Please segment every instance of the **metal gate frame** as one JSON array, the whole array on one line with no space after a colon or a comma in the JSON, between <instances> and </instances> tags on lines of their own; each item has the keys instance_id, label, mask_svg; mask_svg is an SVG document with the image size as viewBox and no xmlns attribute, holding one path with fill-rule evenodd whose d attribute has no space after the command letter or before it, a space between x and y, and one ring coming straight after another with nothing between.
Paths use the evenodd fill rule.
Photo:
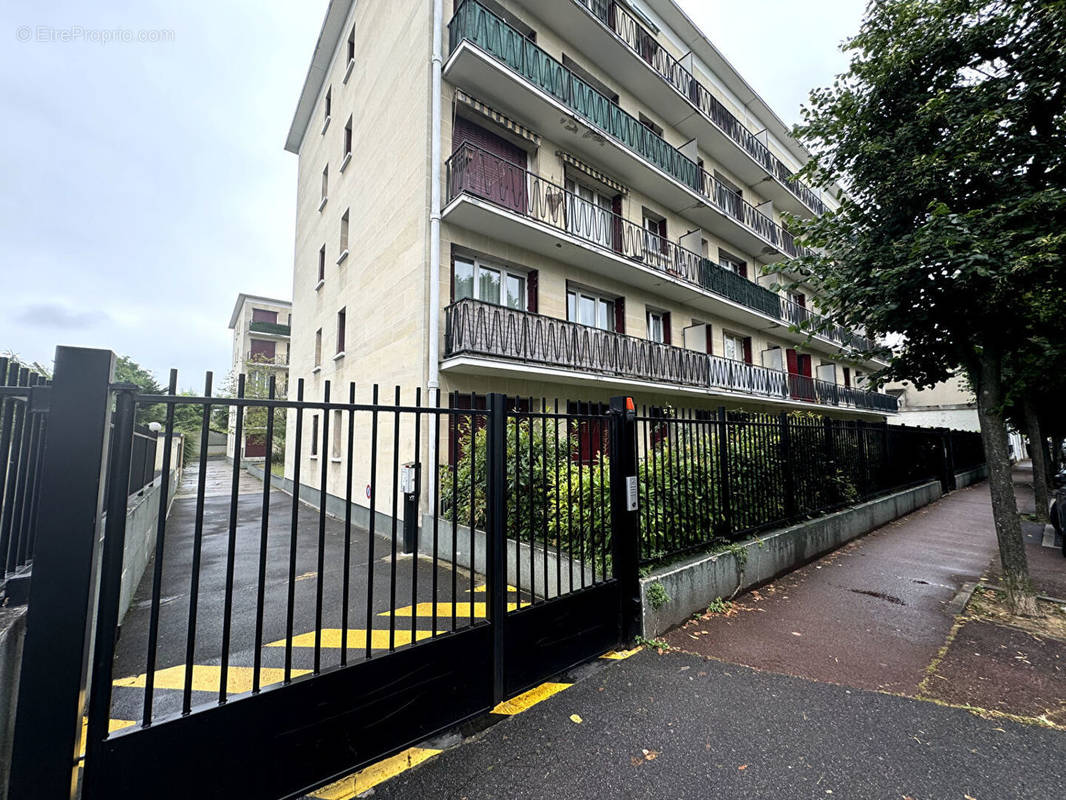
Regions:
<instances>
[{"instance_id":1,"label":"metal gate frame","mask_svg":"<svg viewBox=\"0 0 1066 800\"><path fill-rule=\"evenodd\" d=\"M503 395L489 395L487 622L435 637L381 657L329 669L214 706L194 708L188 714L113 733L108 732L129 477L137 387L113 383L115 356L109 351L62 347L57 348L49 421L43 457L40 513L17 711L10 788L10 800L59 800L79 796L93 800L150 789L155 799L233 796L289 799L484 712L542 679L633 639L639 619L635 411L632 398L613 398L610 410L610 512L614 576L602 584L508 613L505 557L506 411ZM84 775L77 769L82 738L85 746ZM114 435L109 435L114 404Z\"/></svg>"}]
</instances>

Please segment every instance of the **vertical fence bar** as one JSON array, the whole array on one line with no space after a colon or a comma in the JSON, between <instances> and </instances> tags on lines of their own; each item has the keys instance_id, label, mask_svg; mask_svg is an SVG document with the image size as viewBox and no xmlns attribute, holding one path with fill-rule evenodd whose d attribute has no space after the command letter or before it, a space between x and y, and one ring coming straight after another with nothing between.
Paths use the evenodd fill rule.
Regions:
<instances>
[{"instance_id":1,"label":"vertical fence bar","mask_svg":"<svg viewBox=\"0 0 1066 800\"><path fill-rule=\"evenodd\" d=\"M272 481L273 445L275 408L270 406L265 409L266 413L265 453L264 475L261 508L260 540L259 545L253 663L252 690L255 694L260 690L265 593L269 524L269 517ZM273 401L276 396L277 383L275 375L271 375L269 381L268 400Z\"/></svg>"},{"instance_id":2,"label":"vertical fence bar","mask_svg":"<svg viewBox=\"0 0 1066 800\"><path fill-rule=\"evenodd\" d=\"M723 529L727 538L732 538L733 527L731 485L729 462L729 441L727 413L726 408L722 406L718 408L717 423L718 453L718 465L722 505Z\"/></svg>"},{"instance_id":3,"label":"vertical fence bar","mask_svg":"<svg viewBox=\"0 0 1066 800\"><path fill-rule=\"evenodd\" d=\"M373 601L375 524L376 520L377 479L377 449L379 416L379 386L375 383L372 388L370 463L369 530L367 552L366 630L365 643L365 658L370 659L373 652L371 648L374 616Z\"/></svg>"},{"instance_id":4,"label":"vertical fence bar","mask_svg":"<svg viewBox=\"0 0 1066 800\"><path fill-rule=\"evenodd\" d=\"M401 388L397 385L394 392L393 433L392 451L393 457L391 476L391 493L392 497L391 514L390 594L389 615L389 651L393 652L395 648L396 616L396 592L398 548L398 534L399 470L399 463L401 415L399 408L401 403ZM416 609L412 609L412 615L417 616Z\"/></svg>"},{"instance_id":5,"label":"vertical fence bar","mask_svg":"<svg viewBox=\"0 0 1066 800\"><path fill-rule=\"evenodd\" d=\"M91 598L100 515L102 478L107 458L110 421L110 389L115 357L110 351L63 347L57 349L42 478L41 502L29 606L16 711L8 800L70 800L86 680L86 653L92 619Z\"/></svg>"},{"instance_id":6,"label":"vertical fence bar","mask_svg":"<svg viewBox=\"0 0 1066 800\"><path fill-rule=\"evenodd\" d=\"M507 578L505 525L506 521L506 419L504 394L493 393L488 396L487 473L486 478L487 514L486 537L488 548L486 559L488 616L493 628L493 704L501 702L505 696L504 627L507 610Z\"/></svg>"},{"instance_id":7,"label":"vertical fence bar","mask_svg":"<svg viewBox=\"0 0 1066 800\"><path fill-rule=\"evenodd\" d=\"M344 537L344 561L342 579L341 638L340 662L342 666L347 664L347 658L351 577L351 545L354 466L355 398L356 388L354 382L349 382L349 400L346 463L346 479Z\"/></svg>"},{"instance_id":8,"label":"vertical fence bar","mask_svg":"<svg viewBox=\"0 0 1066 800\"><path fill-rule=\"evenodd\" d=\"M301 465L304 457L302 447L304 379L300 377L297 382L297 404L295 412L295 433L293 447L293 482L290 518L289 559L287 582L284 674L284 682L288 684L291 680L295 599L295 591L301 484Z\"/></svg>"},{"instance_id":9,"label":"vertical fence bar","mask_svg":"<svg viewBox=\"0 0 1066 800\"><path fill-rule=\"evenodd\" d=\"M119 617L119 605L123 562L127 508L136 404L136 386L129 384L117 390L114 423L113 449L109 466L105 530L96 616L96 632L93 649L85 749L85 797L90 798L105 797L99 781L103 743L108 736L112 693L112 670Z\"/></svg>"},{"instance_id":10,"label":"vertical fence bar","mask_svg":"<svg viewBox=\"0 0 1066 800\"><path fill-rule=\"evenodd\" d=\"M244 407L238 403L235 411L234 454L231 473L231 479L225 576L219 695L219 703L226 703L227 693L232 625L233 584L237 542L237 527L241 462L241 452L243 448L243 433ZM237 400L244 399L246 376L241 373L238 377ZM269 482L269 476L265 475L266 481Z\"/></svg>"},{"instance_id":11,"label":"vertical fence bar","mask_svg":"<svg viewBox=\"0 0 1066 800\"><path fill-rule=\"evenodd\" d=\"M320 469L319 482L318 537L316 559L315 620L314 651L313 658L313 674L319 674L321 667L321 641L325 559L325 538L328 468L331 456L329 430L332 413L329 408L331 384L327 379L324 383L321 434L319 446Z\"/></svg>"}]
</instances>

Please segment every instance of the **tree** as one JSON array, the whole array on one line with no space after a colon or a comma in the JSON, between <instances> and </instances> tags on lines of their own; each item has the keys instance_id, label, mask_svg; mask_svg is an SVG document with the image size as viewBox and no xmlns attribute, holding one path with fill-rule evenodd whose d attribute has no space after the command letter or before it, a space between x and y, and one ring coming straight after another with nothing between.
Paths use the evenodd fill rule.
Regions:
<instances>
[{"instance_id":1,"label":"tree","mask_svg":"<svg viewBox=\"0 0 1066 800\"><path fill-rule=\"evenodd\" d=\"M120 383L131 383L136 385L142 394L163 394L164 390L159 384L153 373L139 365L128 356L119 356L116 361L114 380ZM138 405L136 415L136 424L145 426L153 422L164 424L165 420L165 407L158 404L149 406Z\"/></svg>"},{"instance_id":2,"label":"tree","mask_svg":"<svg viewBox=\"0 0 1066 800\"><path fill-rule=\"evenodd\" d=\"M1036 613L1010 471L1004 417L1005 406L1039 388L1023 383L1005 383L1005 369L1021 350L1040 360L1040 342L1050 340L1045 320L1066 308L1063 268L1066 235L1066 2L1054 0L872 0L859 33L843 45L851 55L850 69L829 87L813 91L797 134L815 153L802 175L821 187L847 186L839 209L812 221L789 220L803 243L818 248L789 266L795 274L818 285L823 309L845 326L862 326L875 337L902 333L903 340L874 380L908 380L920 388L941 381L961 364L975 387L1005 586L1015 612Z\"/></svg>"}]
</instances>

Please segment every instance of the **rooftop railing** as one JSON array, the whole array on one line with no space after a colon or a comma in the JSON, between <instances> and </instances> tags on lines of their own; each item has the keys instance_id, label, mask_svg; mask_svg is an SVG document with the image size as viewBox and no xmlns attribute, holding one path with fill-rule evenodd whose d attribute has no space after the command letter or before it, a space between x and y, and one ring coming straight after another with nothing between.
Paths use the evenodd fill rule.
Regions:
<instances>
[{"instance_id":1,"label":"rooftop railing","mask_svg":"<svg viewBox=\"0 0 1066 800\"><path fill-rule=\"evenodd\" d=\"M507 307L464 298L446 308L445 356L475 355L610 376L689 387L723 390L762 397L893 413L898 409L896 397L847 387L691 350Z\"/></svg>"},{"instance_id":2,"label":"rooftop railing","mask_svg":"<svg viewBox=\"0 0 1066 800\"><path fill-rule=\"evenodd\" d=\"M797 179L783 162L779 159L697 79L658 43L652 34L627 10L614 0L573 0L589 10L596 19L615 34L634 52L644 60L662 77L683 95L720 129L741 147L770 174L780 182L809 209L819 216L826 211L826 206L813 190Z\"/></svg>"}]
</instances>

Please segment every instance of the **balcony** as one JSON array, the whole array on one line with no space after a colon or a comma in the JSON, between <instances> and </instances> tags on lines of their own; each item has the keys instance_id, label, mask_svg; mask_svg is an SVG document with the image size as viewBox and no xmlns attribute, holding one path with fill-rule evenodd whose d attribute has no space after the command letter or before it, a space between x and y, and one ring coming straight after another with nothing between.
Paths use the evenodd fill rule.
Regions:
<instances>
[{"instance_id":1,"label":"balcony","mask_svg":"<svg viewBox=\"0 0 1066 800\"><path fill-rule=\"evenodd\" d=\"M474 0L464 0L449 24L451 50L444 76L526 119L557 141L584 153L607 168L613 175L644 192L677 213L681 213L744 252L752 253L765 264L804 254L789 232L727 187L610 100Z\"/></svg>"},{"instance_id":2,"label":"balcony","mask_svg":"<svg viewBox=\"0 0 1066 800\"><path fill-rule=\"evenodd\" d=\"M291 333L290 325L260 321L252 321L249 325L249 332L288 337Z\"/></svg>"},{"instance_id":3,"label":"balcony","mask_svg":"<svg viewBox=\"0 0 1066 800\"><path fill-rule=\"evenodd\" d=\"M446 308L445 360L468 358L524 364L527 370L540 368L568 373L561 379L586 380L590 374L625 383L638 381L652 388L680 389L780 403L802 403L883 414L897 412L897 399L893 396L845 387L804 376L786 373L702 353L501 306L465 299Z\"/></svg>"},{"instance_id":4,"label":"balcony","mask_svg":"<svg viewBox=\"0 0 1066 800\"><path fill-rule=\"evenodd\" d=\"M463 144L446 162L447 204L442 217L448 222L482 234L490 230L493 236L514 245L615 278L619 277L619 268L629 267L625 282L679 302L705 307L716 315L753 327L807 325L823 341L836 345L866 341L765 288L602 207L595 206L554 183L468 143ZM776 333L794 342L804 341L807 335L783 328ZM728 302L706 303L709 295Z\"/></svg>"},{"instance_id":5,"label":"balcony","mask_svg":"<svg viewBox=\"0 0 1066 800\"><path fill-rule=\"evenodd\" d=\"M288 357L283 355L271 356L257 355L249 356L245 361L244 365L246 369L263 368L287 368L289 365Z\"/></svg>"},{"instance_id":6,"label":"balcony","mask_svg":"<svg viewBox=\"0 0 1066 800\"><path fill-rule=\"evenodd\" d=\"M667 51L632 13L615 0L517 0L541 18L550 19L583 53L595 53L599 66L640 96L650 107L686 135L697 139L704 148L718 156L749 185L759 184L760 190L780 208L802 216L825 213L826 206L813 190L794 177L788 167L675 58ZM699 115L690 114L693 107Z\"/></svg>"}]
</instances>

